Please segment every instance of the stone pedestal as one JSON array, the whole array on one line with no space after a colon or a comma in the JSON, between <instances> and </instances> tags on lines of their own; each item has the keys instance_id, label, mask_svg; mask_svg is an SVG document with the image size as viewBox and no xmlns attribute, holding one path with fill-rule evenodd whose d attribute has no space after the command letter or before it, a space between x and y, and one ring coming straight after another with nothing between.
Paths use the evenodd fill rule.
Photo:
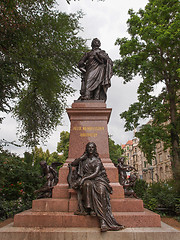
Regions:
<instances>
[{"instance_id":1,"label":"stone pedestal","mask_svg":"<svg viewBox=\"0 0 180 240\"><path fill-rule=\"evenodd\" d=\"M68 108L67 111L71 123L70 132L69 153L66 162L60 170L59 175L59 183L54 187L53 192L53 198L70 198L71 205L75 203L76 198L70 197L74 194L68 190L67 177L69 171L67 166L69 162L71 162L76 158L80 157L84 153L87 142L95 142L100 157L106 169L108 177L111 183L113 190L112 199L120 199L124 198L124 194L123 187L119 185L118 176L118 172L116 168L112 162L109 157L108 131L107 127L112 109L106 108L106 104L102 101L76 101L72 104L72 108Z\"/></svg>"},{"instance_id":2,"label":"stone pedestal","mask_svg":"<svg viewBox=\"0 0 180 240\"><path fill-rule=\"evenodd\" d=\"M67 180L68 170L68 163L79 157L83 154L85 147L88 142L95 142L97 146L97 150L105 168L113 190L113 194L111 196L111 202L113 214L119 223L127 227L161 227L160 217L159 215L144 209L142 200L138 199L128 199L124 198L124 191L118 180L118 173L117 169L112 162L109 157L108 132L107 126L111 113L111 109L106 108L106 103L99 101L76 101L72 104L72 108L66 109L71 122L70 137L69 152L68 159L59 172L59 181L53 190L52 199L44 199L34 200L33 203L32 210L17 214L14 219L14 227L40 227L67 228L71 227L76 228L80 227L89 228L99 227L99 223L97 217L85 216L80 216L74 215L74 211L77 210L77 199L76 192L73 190L68 188Z\"/></svg>"},{"instance_id":3,"label":"stone pedestal","mask_svg":"<svg viewBox=\"0 0 180 240\"><path fill-rule=\"evenodd\" d=\"M102 161L111 163L109 156L108 131L107 127L112 109L106 108L106 104L102 101L77 101L72 104L72 108L66 109L71 123L70 135L69 150L69 154L68 159L74 159L80 157L84 153L85 147L88 142L95 142L99 154Z\"/></svg>"}]
</instances>

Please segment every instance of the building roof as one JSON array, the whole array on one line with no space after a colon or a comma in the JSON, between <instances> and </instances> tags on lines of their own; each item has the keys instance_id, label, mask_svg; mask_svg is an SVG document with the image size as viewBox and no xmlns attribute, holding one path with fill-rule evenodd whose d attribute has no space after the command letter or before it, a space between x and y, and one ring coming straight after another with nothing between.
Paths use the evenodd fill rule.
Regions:
<instances>
[{"instance_id":1,"label":"building roof","mask_svg":"<svg viewBox=\"0 0 180 240\"><path fill-rule=\"evenodd\" d=\"M133 141L131 140L130 140L125 144L128 145L133 145Z\"/></svg>"}]
</instances>

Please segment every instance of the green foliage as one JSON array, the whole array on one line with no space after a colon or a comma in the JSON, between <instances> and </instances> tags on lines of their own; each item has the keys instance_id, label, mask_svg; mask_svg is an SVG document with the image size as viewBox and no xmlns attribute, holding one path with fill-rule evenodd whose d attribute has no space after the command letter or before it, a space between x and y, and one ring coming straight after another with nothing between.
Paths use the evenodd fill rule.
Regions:
<instances>
[{"instance_id":1,"label":"green foliage","mask_svg":"<svg viewBox=\"0 0 180 240\"><path fill-rule=\"evenodd\" d=\"M5 219L12 216L17 213L30 208L32 204L32 200L36 198L34 191L40 188L45 183L46 179L40 178L38 177L42 175L42 170L39 165L40 161L45 160L50 166L52 162L61 162L63 161L56 152L51 154L50 154L48 150L45 152L40 148L35 147L32 153L25 152L24 158L17 157L17 156L1 149L0 156L0 177L1 175L0 182L0 219Z\"/></svg>"},{"instance_id":2,"label":"green foliage","mask_svg":"<svg viewBox=\"0 0 180 240\"><path fill-rule=\"evenodd\" d=\"M146 193L143 199L144 207L150 210L155 212L156 211L158 207L158 203L157 199L150 194Z\"/></svg>"},{"instance_id":3,"label":"green foliage","mask_svg":"<svg viewBox=\"0 0 180 240\"><path fill-rule=\"evenodd\" d=\"M50 153L48 149L44 152L42 148L41 147L39 148L36 146L33 150L31 154L27 153L25 153L25 160L28 161L29 157L27 157L27 160L26 158L27 154L29 156L30 155L31 160L31 164L32 164L37 167L39 167L40 162L42 161L46 161L48 165L50 165L55 162L62 163L64 163L64 159L56 152Z\"/></svg>"},{"instance_id":4,"label":"green foliage","mask_svg":"<svg viewBox=\"0 0 180 240\"><path fill-rule=\"evenodd\" d=\"M69 146L69 138L70 136L69 132L65 131L62 131L60 134L60 142L58 142L57 148L57 152L64 154L62 156L63 161L64 161L68 158Z\"/></svg>"},{"instance_id":5,"label":"green foliage","mask_svg":"<svg viewBox=\"0 0 180 240\"><path fill-rule=\"evenodd\" d=\"M137 179L134 187L134 190L136 194L139 198L143 198L144 194L146 191L148 187L148 183L147 185L146 181L139 179Z\"/></svg>"},{"instance_id":6,"label":"green foliage","mask_svg":"<svg viewBox=\"0 0 180 240\"><path fill-rule=\"evenodd\" d=\"M63 164L65 162L63 157L56 152L53 152L53 154L52 152L47 160L47 164L50 165L55 162L62 163Z\"/></svg>"},{"instance_id":7,"label":"green foliage","mask_svg":"<svg viewBox=\"0 0 180 240\"><path fill-rule=\"evenodd\" d=\"M178 214L180 219L180 197L175 199L176 200L175 207L175 211L177 214L177 216Z\"/></svg>"},{"instance_id":8,"label":"green foliage","mask_svg":"<svg viewBox=\"0 0 180 240\"><path fill-rule=\"evenodd\" d=\"M77 70L76 65L86 48L84 40L76 35L81 29L79 24L79 20L82 16L81 12L74 14L68 14L56 11L55 0L1 0L0 7L2 13L0 17L1 22L0 45L0 63L1 67L0 80L0 111L5 112L13 112L20 125L20 130L21 140L29 146L35 146L39 143L40 139L45 139L55 128L60 123L62 114L66 105L66 97L74 91L70 85L70 82L73 76L77 75Z\"/></svg>"},{"instance_id":9,"label":"green foliage","mask_svg":"<svg viewBox=\"0 0 180 240\"><path fill-rule=\"evenodd\" d=\"M30 208L32 200L35 198L34 191L38 189L43 185L43 181L39 179L40 173L40 166L32 166L30 161L26 162L25 160L10 153L1 149L0 154L0 176L1 174L0 183L0 218L8 217L14 213L18 211L22 211L22 210Z\"/></svg>"},{"instance_id":10,"label":"green foliage","mask_svg":"<svg viewBox=\"0 0 180 240\"><path fill-rule=\"evenodd\" d=\"M138 89L138 102L133 103L126 112L121 113L121 117L125 119L125 125L126 131L131 130L137 127L142 119L152 118L151 124L142 126L140 132L136 134L140 141L140 146L150 163L155 153L155 149L157 142L162 141L165 143L165 148L170 146L172 150L172 168L176 179L180 182L180 149L179 145L180 123L179 100L180 81L179 74L179 45L180 31L179 27L180 17L179 13L180 9L180 5L178 0L150 0L143 11L141 8L136 14L131 8L129 12L130 17L127 22L130 38L125 38L117 39L116 43L120 48L121 59L115 61L114 71L119 76L124 78L124 83L131 81L137 75L142 76L142 81ZM156 95L153 91L159 86L163 86L161 92Z\"/></svg>"},{"instance_id":11,"label":"green foliage","mask_svg":"<svg viewBox=\"0 0 180 240\"><path fill-rule=\"evenodd\" d=\"M4 200L0 200L0 220L4 220L8 218L12 217L16 214L23 211L28 209L31 208L32 204L32 201L29 199L28 199L25 201L20 198L16 200L9 200L9 201L2 199Z\"/></svg>"},{"instance_id":12,"label":"green foliage","mask_svg":"<svg viewBox=\"0 0 180 240\"><path fill-rule=\"evenodd\" d=\"M180 194L179 190L177 191L176 187L176 183L175 181L161 182L157 182L151 183L148 187L147 184L142 180L137 180L136 184L134 189L138 197L142 198L145 208L147 208L150 210L160 213L170 214L174 215L174 214L178 216L180 213L179 208L180 210ZM141 187L144 188L141 192Z\"/></svg>"},{"instance_id":13,"label":"green foliage","mask_svg":"<svg viewBox=\"0 0 180 240\"><path fill-rule=\"evenodd\" d=\"M143 125L143 127L134 135L140 139L139 144L139 146L141 149L145 154L146 158L150 164L152 164L152 160L155 156L156 152L156 144L161 142L162 138L164 141L164 149L168 149L166 148L170 147L170 140L168 136L167 129L162 125L152 125L151 121L149 124Z\"/></svg>"},{"instance_id":14,"label":"green foliage","mask_svg":"<svg viewBox=\"0 0 180 240\"><path fill-rule=\"evenodd\" d=\"M122 150L120 145L119 144L115 144L114 139L113 141L110 135L108 139L109 141L109 150L110 158L114 164L115 164L119 163L116 161L122 156L123 150Z\"/></svg>"}]
</instances>

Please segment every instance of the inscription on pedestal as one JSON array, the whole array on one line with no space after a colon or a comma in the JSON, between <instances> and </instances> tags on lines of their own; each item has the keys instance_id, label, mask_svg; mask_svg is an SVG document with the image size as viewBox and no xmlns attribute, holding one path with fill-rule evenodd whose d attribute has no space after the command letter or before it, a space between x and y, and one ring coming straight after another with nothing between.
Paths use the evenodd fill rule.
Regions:
<instances>
[{"instance_id":1,"label":"inscription on pedestal","mask_svg":"<svg viewBox=\"0 0 180 240\"><path fill-rule=\"evenodd\" d=\"M98 136L98 132L100 131L104 131L105 130L104 127L98 126L95 127L89 126L84 127L80 126L74 126L72 129L72 131L79 131L79 136L82 137L96 137Z\"/></svg>"}]
</instances>

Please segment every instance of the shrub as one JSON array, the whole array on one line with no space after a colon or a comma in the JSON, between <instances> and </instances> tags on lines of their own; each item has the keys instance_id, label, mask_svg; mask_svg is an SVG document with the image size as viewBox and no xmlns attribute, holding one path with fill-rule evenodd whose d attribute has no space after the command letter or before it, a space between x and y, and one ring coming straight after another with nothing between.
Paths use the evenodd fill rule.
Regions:
<instances>
[{"instance_id":1,"label":"shrub","mask_svg":"<svg viewBox=\"0 0 180 240\"><path fill-rule=\"evenodd\" d=\"M21 212L30 208L31 208L32 204L32 201L29 199L28 198L25 202L23 199L19 198L16 200L9 200L11 201L3 200L1 198L0 203L0 220L4 220L10 217L12 217L17 213Z\"/></svg>"},{"instance_id":2,"label":"shrub","mask_svg":"<svg viewBox=\"0 0 180 240\"><path fill-rule=\"evenodd\" d=\"M25 162L22 158L15 156L15 155L1 149L0 154L0 173L1 177L0 182L0 218L3 219L13 215L17 212L22 211L31 207L31 203L35 196L34 191L38 189L42 186L43 182L39 177L41 175L39 166L32 166L32 164Z\"/></svg>"},{"instance_id":3,"label":"shrub","mask_svg":"<svg viewBox=\"0 0 180 240\"><path fill-rule=\"evenodd\" d=\"M146 181L142 180L143 179L138 179L135 184L134 189L134 190L136 194L139 198L143 198L144 195L148 187L148 183L147 185Z\"/></svg>"},{"instance_id":4,"label":"shrub","mask_svg":"<svg viewBox=\"0 0 180 240\"><path fill-rule=\"evenodd\" d=\"M177 217L180 213L180 197L176 187L176 183L174 181L160 182L156 182L149 184L149 186L142 180L137 180L136 184L134 189L138 197L142 198L145 208L147 208L150 210L160 213L165 213L169 215L177 215Z\"/></svg>"}]
</instances>

